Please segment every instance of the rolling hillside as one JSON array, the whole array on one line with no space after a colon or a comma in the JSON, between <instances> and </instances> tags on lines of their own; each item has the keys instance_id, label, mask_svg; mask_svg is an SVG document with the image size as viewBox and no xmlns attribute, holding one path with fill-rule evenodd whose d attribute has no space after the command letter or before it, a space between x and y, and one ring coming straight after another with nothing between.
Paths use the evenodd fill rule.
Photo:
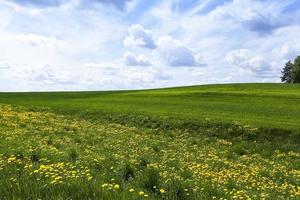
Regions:
<instances>
[{"instance_id":1,"label":"rolling hillside","mask_svg":"<svg viewBox=\"0 0 300 200\"><path fill-rule=\"evenodd\" d=\"M100 118L109 115L113 117L126 116L159 118L163 118L180 119L186 121L201 121L208 118L213 121L230 123L233 121L257 127L274 128L292 129L296 130L300 128L299 118L300 114L300 85L296 84L230 84L226 85L210 85L183 87L151 90L123 91L93 92L56 92L34 93L0 93L0 103L5 103L30 106L38 106L51 108L54 112L74 114L78 113L85 114L91 114L92 117L98 116ZM127 117L127 122L130 121Z\"/></svg>"},{"instance_id":2,"label":"rolling hillside","mask_svg":"<svg viewBox=\"0 0 300 200\"><path fill-rule=\"evenodd\" d=\"M121 199L185 200L212 199L288 199L295 200L300 198L300 168L299 164L300 152L299 118L300 114L300 85L272 84L232 84L228 85L211 85L149 90L127 91L92 92L0 93L0 199L96 199L112 200Z\"/></svg>"}]
</instances>

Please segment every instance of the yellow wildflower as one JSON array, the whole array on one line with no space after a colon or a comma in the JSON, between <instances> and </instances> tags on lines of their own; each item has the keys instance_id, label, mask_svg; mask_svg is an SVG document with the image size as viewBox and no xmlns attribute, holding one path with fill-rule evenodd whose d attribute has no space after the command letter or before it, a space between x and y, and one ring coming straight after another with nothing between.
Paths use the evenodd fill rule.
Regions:
<instances>
[{"instance_id":1,"label":"yellow wildflower","mask_svg":"<svg viewBox=\"0 0 300 200\"><path fill-rule=\"evenodd\" d=\"M141 196L145 194L143 191L140 191L139 194Z\"/></svg>"},{"instance_id":2,"label":"yellow wildflower","mask_svg":"<svg viewBox=\"0 0 300 200\"><path fill-rule=\"evenodd\" d=\"M120 189L120 188L119 184L115 184L114 187L114 189Z\"/></svg>"}]
</instances>

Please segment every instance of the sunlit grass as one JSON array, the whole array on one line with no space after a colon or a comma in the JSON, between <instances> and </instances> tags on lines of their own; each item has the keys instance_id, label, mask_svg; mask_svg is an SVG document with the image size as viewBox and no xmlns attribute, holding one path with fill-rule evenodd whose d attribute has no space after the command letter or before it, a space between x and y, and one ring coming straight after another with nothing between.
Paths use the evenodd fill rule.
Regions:
<instances>
[{"instance_id":1,"label":"sunlit grass","mask_svg":"<svg viewBox=\"0 0 300 200\"><path fill-rule=\"evenodd\" d=\"M0 108L0 189L1 199L140 199L299 199L300 195L299 143L293 140L285 139L271 143L267 139L259 138L260 130L251 126L236 124L224 127L215 126L208 123L198 130L177 128L165 130L158 128L144 128L105 122L77 117L59 115L45 111L32 111L25 107L17 107L3 104ZM283 145L277 145L279 141Z\"/></svg>"},{"instance_id":2,"label":"sunlit grass","mask_svg":"<svg viewBox=\"0 0 300 200\"><path fill-rule=\"evenodd\" d=\"M243 124L248 124L256 127L290 129L300 131L299 115L300 117L300 84L225 84L223 85L207 85L166 89L131 91L97 92L60 92L53 93L49 92L41 93L0 93L0 103L4 103L31 106L34 110L38 106L47 107L61 114L83 115L103 120L106 119L113 119L127 123L133 120L138 115L149 117L160 120L160 118L172 118L185 121L189 120L197 122L209 118L217 122L222 122L232 123L232 121L237 121ZM138 118L134 124L141 120Z\"/></svg>"}]
</instances>

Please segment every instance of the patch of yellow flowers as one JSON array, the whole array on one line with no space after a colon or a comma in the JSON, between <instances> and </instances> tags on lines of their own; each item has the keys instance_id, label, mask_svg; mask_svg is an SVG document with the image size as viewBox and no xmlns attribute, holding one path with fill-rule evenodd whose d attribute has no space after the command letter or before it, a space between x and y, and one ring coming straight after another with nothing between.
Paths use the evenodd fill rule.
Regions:
<instances>
[{"instance_id":1,"label":"patch of yellow flowers","mask_svg":"<svg viewBox=\"0 0 300 200\"><path fill-rule=\"evenodd\" d=\"M223 139L218 139L214 142L205 142L205 140L199 140L198 145L189 143L190 135L179 130L171 137L161 134L147 133L137 128L114 124L104 124L83 120L71 119L65 116L44 112L31 112L24 109L1 105L0 110L0 171L2 178L17 184L20 175L33 178L44 187L53 186L75 182L81 182L98 185L100 189L115 192L127 192L138 197L150 197L151 193L135 183L143 173L143 169L139 166L141 162L141 156L146 158L145 167L157 170L160 178L161 186L157 186L156 191L160 196L167 195L170 190L168 188L170 183L175 180L183 183L188 188L184 189L184 195L201 194L206 192L208 186L220 192L210 197L218 199L277 199L300 199L300 169L289 165L289 160L300 160L300 153L295 151L284 152L276 151L269 159L257 154L240 155L237 159L231 159L225 156L234 142ZM117 177L124 163L128 163L135 168L135 176L130 183L117 181L105 182L101 177Z\"/></svg>"}]
</instances>

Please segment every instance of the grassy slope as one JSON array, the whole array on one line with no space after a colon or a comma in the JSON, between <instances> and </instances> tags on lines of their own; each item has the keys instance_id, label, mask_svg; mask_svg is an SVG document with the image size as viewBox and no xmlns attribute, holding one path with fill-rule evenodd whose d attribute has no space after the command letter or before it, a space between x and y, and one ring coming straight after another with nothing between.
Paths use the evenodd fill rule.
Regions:
<instances>
[{"instance_id":1,"label":"grassy slope","mask_svg":"<svg viewBox=\"0 0 300 200\"><path fill-rule=\"evenodd\" d=\"M56 111L73 113L85 111L91 112L123 114L135 114L149 115L153 117L158 117L165 116L173 118L178 118L186 120L202 120L205 118L209 118L215 121L229 122L233 120L238 121L244 124L249 124L258 127L270 127L296 129L300 128L299 118L300 114L300 85L274 84L231 84L227 85L219 85L197 86L175 88L151 90L108 92L79 92L57 93L0 93L0 102L4 103L52 107Z\"/></svg>"},{"instance_id":2,"label":"grassy slope","mask_svg":"<svg viewBox=\"0 0 300 200\"><path fill-rule=\"evenodd\" d=\"M230 199L234 198L246 199L250 197L254 199L299 199L299 167L300 138L298 134L285 134L290 132L299 133L300 99L300 85L266 84L235 84L233 85L213 85L151 90L112 92L31 93L0 93L0 170L1 174L0 185L0 193L4 199L70 199L141 199L140 191L145 191L149 199ZM232 120L239 121L243 123L266 127L266 129L258 129L237 124L214 123L214 121L226 122ZM51 111L31 112L42 110L38 106L49 107ZM26 107L1 105L1 103L26 105ZM63 116L51 113L53 111L72 114ZM179 129L171 127L184 124L192 121ZM90 117L97 120L86 120L80 117ZM158 188L164 188L166 193L159 192ZM130 188L136 189L133 193L128 192ZM118 122L129 123L125 127ZM275 127L295 130L286 131ZM201 121L207 117L214 119ZM77 176L72 175L77 168ZM153 128L156 122L160 125ZM169 129L163 128L170 125Z\"/></svg>"},{"instance_id":3,"label":"grassy slope","mask_svg":"<svg viewBox=\"0 0 300 200\"><path fill-rule=\"evenodd\" d=\"M299 118L300 114L300 85L274 84L230 84L226 85L217 85L195 86L163 89L131 91L101 92L35 93L0 93L0 103L4 103L37 106L45 106L62 113L73 113L84 112L96 114L108 113L112 114L133 115L144 115L154 117L168 117L187 120L202 120L206 118L222 122L238 121L244 124L249 124L258 127L262 127L292 129L296 130L300 128Z\"/></svg>"},{"instance_id":4,"label":"grassy slope","mask_svg":"<svg viewBox=\"0 0 300 200\"><path fill-rule=\"evenodd\" d=\"M211 127L203 127L196 131L182 130L164 130L133 127L99 121L87 120L45 112L32 112L23 107L0 105L0 189L1 199L94 199L127 199L162 199L166 200L221 199L300 199L300 186L299 146L300 142L285 136L277 141L272 138L257 137L257 129L240 126L231 126L227 128Z\"/></svg>"}]
</instances>

